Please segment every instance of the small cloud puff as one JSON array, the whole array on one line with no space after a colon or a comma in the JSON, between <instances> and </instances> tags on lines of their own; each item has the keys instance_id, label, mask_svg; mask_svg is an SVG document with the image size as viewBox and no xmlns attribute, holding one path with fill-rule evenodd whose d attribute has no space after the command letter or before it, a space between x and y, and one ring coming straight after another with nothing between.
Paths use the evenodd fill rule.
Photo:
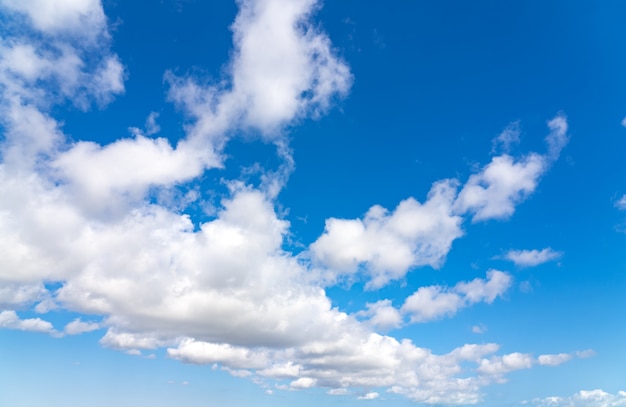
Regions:
<instances>
[{"instance_id":1,"label":"small cloud puff","mask_svg":"<svg viewBox=\"0 0 626 407\"><path fill-rule=\"evenodd\" d=\"M370 392L363 395L364 396L359 396L358 399L361 400L371 400L376 399L379 397L379 393L375 392Z\"/></svg>"},{"instance_id":2,"label":"small cloud puff","mask_svg":"<svg viewBox=\"0 0 626 407\"><path fill-rule=\"evenodd\" d=\"M626 194L625 194L615 203L615 207L616 207L620 210L626 210Z\"/></svg>"},{"instance_id":3,"label":"small cloud puff","mask_svg":"<svg viewBox=\"0 0 626 407\"><path fill-rule=\"evenodd\" d=\"M481 325L474 325L471 330L472 330L473 333L478 334L482 334L486 332L487 331L487 327L483 324L479 324Z\"/></svg>"},{"instance_id":4,"label":"small cloud puff","mask_svg":"<svg viewBox=\"0 0 626 407\"><path fill-rule=\"evenodd\" d=\"M516 265L522 267L533 267L547 262L556 260L562 257L563 253L555 251L550 248L546 248L541 250L509 250L503 257L507 260L512 261Z\"/></svg>"}]
</instances>

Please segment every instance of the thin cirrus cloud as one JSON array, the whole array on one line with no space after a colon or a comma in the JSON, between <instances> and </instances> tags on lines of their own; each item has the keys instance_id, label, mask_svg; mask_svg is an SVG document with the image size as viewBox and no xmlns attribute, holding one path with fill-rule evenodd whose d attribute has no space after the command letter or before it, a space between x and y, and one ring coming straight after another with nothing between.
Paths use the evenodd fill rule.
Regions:
<instances>
[{"instance_id":1,"label":"thin cirrus cloud","mask_svg":"<svg viewBox=\"0 0 626 407\"><path fill-rule=\"evenodd\" d=\"M49 2L4 0L1 9L25 24L0 45L0 107L5 135L1 145L0 186L0 216L0 278L0 327L62 336L104 329L101 345L139 356L144 350L165 349L168 357L187 363L214 364L236 376L275 383L277 388L296 389L324 387L332 394L344 394L347 388L382 388L415 401L432 404L471 404L480 401L482 387L502 380L506 373L538 364L555 365L567 356L544 355L538 361L521 352L498 356L499 344L465 344L443 354L376 331L401 326L405 318L414 323L439 319L478 302L491 303L511 286L510 274L492 269L486 276L451 286L419 287L398 310L385 300L367 305L365 310L350 315L334 306L324 290L346 279L363 280L370 291L379 289L421 266L441 267L455 240L464 235L463 222L507 218L528 197L567 142L567 121L562 114L548 122L547 152L515 157L505 154L497 156L464 183L455 179L435 181L424 203L408 197L390 211L375 204L362 219L328 219L323 233L299 256L283 248L291 225L276 212L276 197L294 165L282 130L300 118L322 116L338 98L347 96L353 81L350 69L334 52L329 37L310 20L319 3L312 0L242 1L233 28L234 47L224 80L211 87L167 72L168 96L192 120L185 137L174 146L165 138L146 136L159 134L156 113L148 116L145 129L106 145L90 141L70 142L50 110L54 104L69 101L82 109L105 104L125 91L126 68L110 48L110 37L101 3L96 0L60 1L51 10ZM265 183L258 188L233 179L225 181L229 189L213 219L197 226L172 203L147 200L151 190L167 191L224 164L223 150L235 130L256 131L277 145L284 171L264 174ZM57 308L85 315L67 324L61 333L42 318L20 318L16 310L30 306L43 314ZM43 282L57 282L60 288L48 291ZM376 399L378 392L367 392L361 398Z\"/></svg>"}]
</instances>

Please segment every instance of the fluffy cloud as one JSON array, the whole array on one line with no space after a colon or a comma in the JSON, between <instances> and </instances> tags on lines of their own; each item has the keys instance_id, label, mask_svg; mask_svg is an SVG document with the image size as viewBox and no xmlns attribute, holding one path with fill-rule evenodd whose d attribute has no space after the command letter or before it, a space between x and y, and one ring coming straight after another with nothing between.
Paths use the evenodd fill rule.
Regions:
<instances>
[{"instance_id":1,"label":"fluffy cloud","mask_svg":"<svg viewBox=\"0 0 626 407\"><path fill-rule=\"evenodd\" d=\"M228 71L231 77L223 83L207 87L199 85L190 78L178 78L168 75L171 84L170 98L182 106L197 121L190 134L191 139L212 140L219 143L224 132L235 127L256 129L271 138L277 135L278 130L296 118L311 113L315 115L327 109L333 97L345 95L351 86L352 77L348 67L333 53L329 38L310 23L310 16L318 5L316 0L267 0L255 1L247 0L240 2L240 12L232 27L235 47Z\"/></svg>"},{"instance_id":2,"label":"fluffy cloud","mask_svg":"<svg viewBox=\"0 0 626 407\"><path fill-rule=\"evenodd\" d=\"M442 265L455 240L463 235L462 224L463 216L472 215L473 222L507 218L513 214L516 206L535 190L539 180L567 142L567 122L564 116L558 115L547 123L551 133L546 138L548 149L546 156L534 152L518 159L506 154L495 157L477 173L470 176L458 192L459 180L444 180L434 183L424 204L410 198L402 201L392 213L378 205L372 206L362 219L343 219L331 218L326 221L324 233L309 248L314 263L324 270L322 279L332 284L343 278L352 278L361 271L369 278L366 288L377 289L395 280L403 278L410 269L426 265L436 268ZM500 137L510 141L515 128L508 127Z\"/></svg>"},{"instance_id":3,"label":"fluffy cloud","mask_svg":"<svg viewBox=\"0 0 626 407\"><path fill-rule=\"evenodd\" d=\"M9 329L47 333L53 335L57 333L50 322L37 318L20 319L18 315L13 311L9 311L5 310L5 311L0 312L0 328Z\"/></svg>"},{"instance_id":4,"label":"fluffy cloud","mask_svg":"<svg viewBox=\"0 0 626 407\"><path fill-rule=\"evenodd\" d=\"M64 333L68 335L75 335L100 329L100 324L92 322L84 322L79 317L66 325L64 329Z\"/></svg>"},{"instance_id":5,"label":"fluffy cloud","mask_svg":"<svg viewBox=\"0 0 626 407\"><path fill-rule=\"evenodd\" d=\"M48 297L47 295L47 291L42 283L34 284L19 284L7 282L0 279L0 307L17 307L31 304L43 300Z\"/></svg>"},{"instance_id":6,"label":"fluffy cloud","mask_svg":"<svg viewBox=\"0 0 626 407\"><path fill-rule=\"evenodd\" d=\"M401 310L404 314L409 314L412 322L423 322L455 314L459 309L481 301L492 303L496 297L500 296L511 286L512 278L509 274L496 270L492 270L487 273L487 280L477 278L469 282L461 282L450 288L439 286L420 287L417 291L407 298Z\"/></svg>"},{"instance_id":7,"label":"fluffy cloud","mask_svg":"<svg viewBox=\"0 0 626 407\"><path fill-rule=\"evenodd\" d=\"M48 34L57 34L68 33L84 35L90 38L99 34L105 29L106 19L101 5L100 0L63 0L52 2L45 0L1 0L0 5L12 11L23 14L32 24L37 29Z\"/></svg>"},{"instance_id":8,"label":"fluffy cloud","mask_svg":"<svg viewBox=\"0 0 626 407\"><path fill-rule=\"evenodd\" d=\"M476 222L491 219L502 219L507 218L513 214L515 206L527 198L535 190L540 177L544 174L552 161L556 160L568 141L567 130L568 126L565 116L559 115L547 122L550 132L545 140L549 150L546 155L532 153L521 158L517 159L506 154L496 157L477 174L472 175L462 189L455 204L455 209L461 213L469 212L474 214L472 220ZM512 137L504 136L507 140Z\"/></svg>"},{"instance_id":9,"label":"fluffy cloud","mask_svg":"<svg viewBox=\"0 0 626 407\"><path fill-rule=\"evenodd\" d=\"M370 392L358 397L359 400L371 400L379 398L379 393L375 392Z\"/></svg>"},{"instance_id":10,"label":"fluffy cloud","mask_svg":"<svg viewBox=\"0 0 626 407\"><path fill-rule=\"evenodd\" d=\"M444 260L454 240L463 234L460 227L462 218L452 214L452 203L456 195L456 183L448 180L435 183L423 204L412 198L402 201L392 213L380 206L373 206L367 213L364 219L345 220L332 218L326 221L324 234L310 247L314 260L328 267L335 273L334 278L356 273L361 265L365 263L367 273L371 279L368 283L368 287L373 289L382 287L390 281L402 278L411 267L427 265L438 267Z\"/></svg>"},{"instance_id":11,"label":"fluffy cloud","mask_svg":"<svg viewBox=\"0 0 626 407\"><path fill-rule=\"evenodd\" d=\"M557 366L568 361L572 359L572 355L564 353L549 355L540 355L538 358L538 364L546 366Z\"/></svg>"},{"instance_id":12,"label":"fluffy cloud","mask_svg":"<svg viewBox=\"0 0 626 407\"><path fill-rule=\"evenodd\" d=\"M402 323L402 316L398 310L393 307L390 300L386 299L387 300L381 300L374 303L370 303L366 304L367 310L361 311L356 313L355 316L367 318L367 323L376 328L384 330L394 328L398 328Z\"/></svg>"},{"instance_id":13,"label":"fluffy cloud","mask_svg":"<svg viewBox=\"0 0 626 407\"><path fill-rule=\"evenodd\" d=\"M560 397L554 396L541 399L534 399L525 403L543 407L609 407L626 406L626 391L618 391L617 394L612 394L599 389L594 390L582 390L572 396L564 397Z\"/></svg>"},{"instance_id":14,"label":"fluffy cloud","mask_svg":"<svg viewBox=\"0 0 626 407\"><path fill-rule=\"evenodd\" d=\"M348 67L334 54L329 39L310 19L318 4L312 0L264 0L239 2L240 12L233 26L235 49L224 80L213 86L200 85L192 79L169 76L169 97L194 118L185 138L173 146L165 138L147 138L158 131L155 114L148 117L145 132L105 145L80 140L70 145L58 122L49 115L52 104L69 101L84 109L93 102L106 103L123 92L124 67L109 49L106 22L99 0L58 1L51 12L49 2L4 0L2 11L21 15L28 26L0 43L0 105L4 134L0 154L0 300L7 309L30 306L44 313L56 307L97 318L98 323L75 320L65 325L64 334L72 335L107 327L100 344L140 356L143 349L167 348L167 356L189 363L218 365L235 375L270 381L294 390L317 386L340 392L350 387L383 388L422 403L475 404L480 398L480 389L516 364L513 355L497 356L497 344L465 345L439 356L410 342L377 333L374 328L393 328L401 323L402 313L417 321L436 318L478 301L491 302L510 286L510 275L491 270L485 279L459 283L452 288L427 287L408 298L400 311L387 302L376 302L358 315L348 315L333 306L324 289L342 278L359 278L362 269L372 290L403 277L412 267L441 265L456 238L462 236L462 217L470 213L499 216L493 205L501 205L510 216L521 195L532 192L545 159L535 153L519 160L506 155L497 157L457 193L458 180L435 182L424 204L409 197L391 212L374 205L362 220L328 219L324 233L302 257L284 250L290 224L277 214L275 196L294 164L280 132L297 118L322 114L337 97L347 94L352 80ZM168 191L223 164L222 149L236 130L254 130L276 143L283 166L275 173L263 173L263 185L257 188L228 180L229 193L224 196L212 220L197 225L175 207L149 199L154 188ZM0 327L58 334L51 324L39 318L20 319L14 310L0 312ZM563 123L555 121L552 151L563 144ZM486 185L473 201L466 189ZM42 283L53 282L60 286L51 293Z\"/></svg>"},{"instance_id":15,"label":"fluffy cloud","mask_svg":"<svg viewBox=\"0 0 626 407\"><path fill-rule=\"evenodd\" d=\"M489 376L493 380L501 382L506 381L503 377L505 374L515 370L528 369L535 365L549 366L553 367L564 363L576 357L581 358L587 357L588 353L593 351L588 350L586 351L578 351L573 353L547 354L541 355L536 358L529 354L517 352L501 356L494 356L487 358L481 360L477 372L485 376Z\"/></svg>"},{"instance_id":16,"label":"fluffy cloud","mask_svg":"<svg viewBox=\"0 0 626 407\"><path fill-rule=\"evenodd\" d=\"M555 251L550 248L546 248L541 250L509 250L504 256L504 258L511 261L517 265L523 267L532 267L551 261L558 260L563 254L563 253Z\"/></svg>"},{"instance_id":17,"label":"fluffy cloud","mask_svg":"<svg viewBox=\"0 0 626 407\"><path fill-rule=\"evenodd\" d=\"M480 221L494 218L499 219L509 217L514 211L515 206L535 190L539 178L545 170L545 160L543 156L536 154L532 154L517 160L510 156L506 155L494 157L489 165L484 167L480 173L472 175L459 194L456 204L457 209L462 213L469 212L474 213L473 221Z\"/></svg>"}]
</instances>

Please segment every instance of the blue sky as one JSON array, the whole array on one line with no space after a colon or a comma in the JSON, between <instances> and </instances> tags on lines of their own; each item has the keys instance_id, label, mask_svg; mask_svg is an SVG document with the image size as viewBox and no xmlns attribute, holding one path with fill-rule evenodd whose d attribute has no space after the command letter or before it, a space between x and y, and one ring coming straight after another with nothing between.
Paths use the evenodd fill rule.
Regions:
<instances>
[{"instance_id":1,"label":"blue sky","mask_svg":"<svg viewBox=\"0 0 626 407\"><path fill-rule=\"evenodd\" d=\"M625 311L626 171L626 56L625 5L621 2L386 2L282 0L120 2L105 0L0 0L0 404L10 406L135 406L440 405L598 407L626 405Z\"/></svg>"}]
</instances>

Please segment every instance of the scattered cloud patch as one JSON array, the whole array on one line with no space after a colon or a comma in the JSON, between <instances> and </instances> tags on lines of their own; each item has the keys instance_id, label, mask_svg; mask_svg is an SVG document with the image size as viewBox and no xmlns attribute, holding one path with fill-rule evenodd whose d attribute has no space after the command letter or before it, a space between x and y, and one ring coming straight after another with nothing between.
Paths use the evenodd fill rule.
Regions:
<instances>
[{"instance_id":1,"label":"scattered cloud patch","mask_svg":"<svg viewBox=\"0 0 626 407\"><path fill-rule=\"evenodd\" d=\"M426 200L423 204L411 198L402 201L391 214L387 209L377 205L370 208L364 218L351 220L331 218L326 221L325 231L310 247L314 260L329 269L328 280L332 283L342 276L355 275L363 264L370 279L366 286L371 289L377 289L393 281L401 278L413 267L428 265L436 268L441 265L450 249L453 241L462 235L460 216L452 214L452 203L456 195L456 181L447 180L434 183Z\"/></svg>"},{"instance_id":2,"label":"scattered cloud patch","mask_svg":"<svg viewBox=\"0 0 626 407\"><path fill-rule=\"evenodd\" d=\"M58 333L50 322L37 318L20 319L15 311L6 310L1 312L0 313L0 328L36 332L45 333L57 336Z\"/></svg>"},{"instance_id":3,"label":"scattered cloud patch","mask_svg":"<svg viewBox=\"0 0 626 407\"><path fill-rule=\"evenodd\" d=\"M497 137L492 140L492 154L497 152L510 153L512 147L520 142L520 121L516 121L509 124Z\"/></svg>"},{"instance_id":4,"label":"scattered cloud patch","mask_svg":"<svg viewBox=\"0 0 626 407\"><path fill-rule=\"evenodd\" d=\"M376 399L380 397L379 393L375 392L370 392L358 397L359 400L372 400Z\"/></svg>"},{"instance_id":5,"label":"scattered cloud patch","mask_svg":"<svg viewBox=\"0 0 626 407\"><path fill-rule=\"evenodd\" d=\"M400 327L402 324L402 317L399 311L393 307L390 300L386 299L387 300L381 300L374 303L370 303L366 304L367 310L361 311L355 314L356 317L367 318L367 323L378 329L386 330Z\"/></svg>"},{"instance_id":6,"label":"scattered cloud patch","mask_svg":"<svg viewBox=\"0 0 626 407\"><path fill-rule=\"evenodd\" d=\"M573 355L565 353L559 353L561 354L543 355L538 356L538 364L545 366L557 366L568 361L572 359Z\"/></svg>"},{"instance_id":7,"label":"scattered cloud patch","mask_svg":"<svg viewBox=\"0 0 626 407\"><path fill-rule=\"evenodd\" d=\"M56 105L69 103L86 110L94 103L102 106L124 91L125 67L112 50L102 4L96 0L49 1L39 0L4 0L1 11L18 15L28 24L0 45L0 115L4 132L0 149L0 300L7 309L32 305L41 313L57 307L101 319L101 323L73 320L62 331L70 336L107 327L100 345L138 356L145 350L167 348L167 356L185 363L207 364L236 376L290 381L289 389L326 388L338 395L350 388L383 388L423 404L474 404L481 399L481 387L502 379L504 373L526 366L527 354L496 355L498 344L465 344L443 355L376 331L400 326L404 315L416 323L437 319L479 302L491 303L509 288L512 276L494 269L481 278L447 287L420 287L397 311L387 299L366 305L368 309L351 316L334 306L324 289L345 279L365 279L367 289L376 290L422 266L441 267L455 239L463 236L462 223L467 215L479 220L510 217L518 203L533 192L541 175L567 141L565 118L550 122L549 155L498 156L462 185L458 180L435 181L424 203L408 197L391 211L374 204L362 219L328 219L323 234L300 256L283 248L291 227L277 209L276 197L294 166L283 130L303 117L317 117L350 91L353 76L311 16L320 4L313 0L243 0L232 28L235 48L222 80L209 87L189 76L166 75L170 98L191 119L184 137L173 146L167 138L149 138L160 131L156 113L149 114L143 130L133 129L131 137L104 144L66 137L62 124L50 115ZM175 205L150 199L225 165L223 150L233 134L246 130L276 144L281 170L264 173L260 187L225 179L228 190L210 219L197 225ZM0 327L60 335L50 323L39 318L20 319L14 310L0 312ZM59 287L49 291L42 282L55 282ZM372 399L379 395L373 391L361 397ZM512 133L500 142L512 144Z\"/></svg>"},{"instance_id":8,"label":"scattered cloud patch","mask_svg":"<svg viewBox=\"0 0 626 407\"><path fill-rule=\"evenodd\" d=\"M472 326L472 332L476 334L482 334L486 332L487 331L487 327L483 324L479 324L481 325L476 325Z\"/></svg>"},{"instance_id":9,"label":"scattered cloud patch","mask_svg":"<svg viewBox=\"0 0 626 407\"><path fill-rule=\"evenodd\" d=\"M66 325L64 329L64 333L68 335L75 335L100 329L100 324L93 322L83 322L79 317Z\"/></svg>"},{"instance_id":10,"label":"scattered cloud patch","mask_svg":"<svg viewBox=\"0 0 626 407\"><path fill-rule=\"evenodd\" d=\"M555 396L540 399L538 398L523 403L541 407L616 407L626 405L626 391L618 391L615 395L599 389L594 390L582 390L570 396L563 397Z\"/></svg>"},{"instance_id":11,"label":"scattered cloud patch","mask_svg":"<svg viewBox=\"0 0 626 407\"><path fill-rule=\"evenodd\" d=\"M509 250L504 256L504 258L512 262L516 265L522 267L533 267L548 262L557 260L562 257L563 253L554 250L550 248L545 248L541 250L534 249L532 250Z\"/></svg>"},{"instance_id":12,"label":"scattered cloud patch","mask_svg":"<svg viewBox=\"0 0 626 407\"><path fill-rule=\"evenodd\" d=\"M459 282L453 287L432 286L422 287L406 299L401 309L402 313L409 314L411 322L425 322L453 315L460 309L479 302L491 303L509 289L513 280L509 274L496 270L490 270L487 274L487 279L478 278L468 282Z\"/></svg>"}]
</instances>

